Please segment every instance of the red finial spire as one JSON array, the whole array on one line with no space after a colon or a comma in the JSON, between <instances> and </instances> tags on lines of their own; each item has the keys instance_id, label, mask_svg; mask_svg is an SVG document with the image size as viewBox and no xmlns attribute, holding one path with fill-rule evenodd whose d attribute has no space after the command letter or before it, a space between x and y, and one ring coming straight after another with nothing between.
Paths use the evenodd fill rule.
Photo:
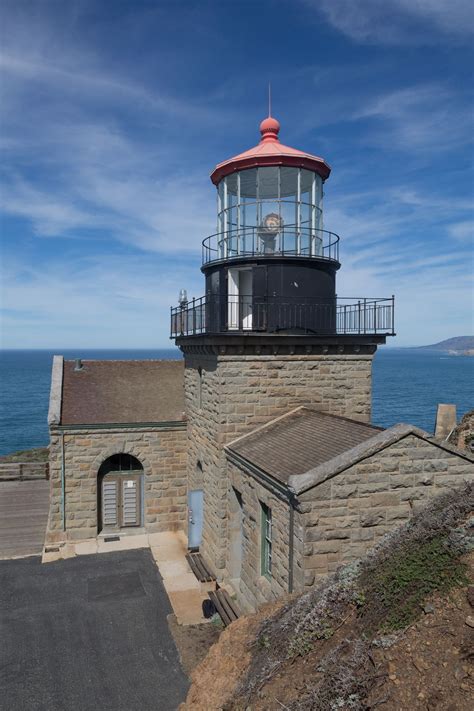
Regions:
<instances>
[{"instance_id":1,"label":"red finial spire","mask_svg":"<svg viewBox=\"0 0 474 711\"><path fill-rule=\"evenodd\" d=\"M271 115L271 85L269 82L268 93L268 117L261 122L260 126L260 130L262 137L261 141L279 141L278 136L280 128L280 124L277 119L273 118Z\"/></svg>"},{"instance_id":2,"label":"red finial spire","mask_svg":"<svg viewBox=\"0 0 474 711\"><path fill-rule=\"evenodd\" d=\"M263 120L260 125L260 132L262 137L261 141L274 141L279 142L278 135L280 128L280 124L278 120L270 116Z\"/></svg>"}]
</instances>

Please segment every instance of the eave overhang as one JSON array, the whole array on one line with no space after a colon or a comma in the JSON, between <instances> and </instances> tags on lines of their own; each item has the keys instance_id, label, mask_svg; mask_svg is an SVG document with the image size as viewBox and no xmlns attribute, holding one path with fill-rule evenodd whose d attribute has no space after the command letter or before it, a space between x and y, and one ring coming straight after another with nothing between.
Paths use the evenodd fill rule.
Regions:
<instances>
[{"instance_id":1,"label":"eave overhang","mask_svg":"<svg viewBox=\"0 0 474 711\"><path fill-rule=\"evenodd\" d=\"M211 174L211 180L216 185L226 176L235 172L256 167L281 166L305 168L318 174L325 181L329 176L331 171L330 167L323 158L307 155L263 154L261 155L253 155L233 158L218 165Z\"/></svg>"}]
</instances>

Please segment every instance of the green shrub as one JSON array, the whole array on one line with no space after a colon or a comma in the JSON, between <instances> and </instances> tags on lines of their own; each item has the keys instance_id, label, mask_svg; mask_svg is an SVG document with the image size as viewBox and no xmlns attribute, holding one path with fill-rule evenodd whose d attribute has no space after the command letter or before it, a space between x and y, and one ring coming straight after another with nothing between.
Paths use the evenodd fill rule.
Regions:
<instances>
[{"instance_id":1,"label":"green shrub","mask_svg":"<svg viewBox=\"0 0 474 711\"><path fill-rule=\"evenodd\" d=\"M371 631L389 632L404 628L415 620L419 615L425 598L435 591L446 592L456 586L467 584L466 567L457 557L456 553L446 545L446 536L439 536L420 544L416 547L397 549L369 576L363 576L359 583L365 603L359 610L359 614Z\"/></svg>"}]
</instances>

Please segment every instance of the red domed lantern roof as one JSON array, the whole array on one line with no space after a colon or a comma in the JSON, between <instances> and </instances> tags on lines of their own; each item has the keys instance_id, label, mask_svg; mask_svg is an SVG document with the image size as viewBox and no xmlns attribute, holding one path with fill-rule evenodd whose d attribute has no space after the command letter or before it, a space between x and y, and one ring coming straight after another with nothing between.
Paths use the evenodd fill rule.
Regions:
<instances>
[{"instance_id":1,"label":"red domed lantern roof","mask_svg":"<svg viewBox=\"0 0 474 711\"><path fill-rule=\"evenodd\" d=\"M330 176L330 167L323 158L289 147L281 143L278 137L280 129L280 123L273 116L269 116L260 123L260 132L262 137L258 145L240 154L217 165L211 175L212 182L216 185L220 182L222 178L234 172L249 168L280 165L294 167L301 167L316 172L325 180Z\"/></svg>"}]
</instances>

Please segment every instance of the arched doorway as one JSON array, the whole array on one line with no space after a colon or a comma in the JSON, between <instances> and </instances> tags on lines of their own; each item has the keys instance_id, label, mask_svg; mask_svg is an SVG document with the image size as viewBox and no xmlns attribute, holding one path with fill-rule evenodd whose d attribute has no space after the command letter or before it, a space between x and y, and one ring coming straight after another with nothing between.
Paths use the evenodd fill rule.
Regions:
<instances>
[{"instance_id":1,"label":"arched doorway","mask_svg":"<svg viewBox=\"0 0 474 711\"><path fill-rule=\"evenodd\" d=\"M114 531L130 527L140 527L143 522L143 466L137 458L129 454L119 453L110 457L103 462L98 473L98 515L99 531Z\"/></svg>"}]
</instances>

